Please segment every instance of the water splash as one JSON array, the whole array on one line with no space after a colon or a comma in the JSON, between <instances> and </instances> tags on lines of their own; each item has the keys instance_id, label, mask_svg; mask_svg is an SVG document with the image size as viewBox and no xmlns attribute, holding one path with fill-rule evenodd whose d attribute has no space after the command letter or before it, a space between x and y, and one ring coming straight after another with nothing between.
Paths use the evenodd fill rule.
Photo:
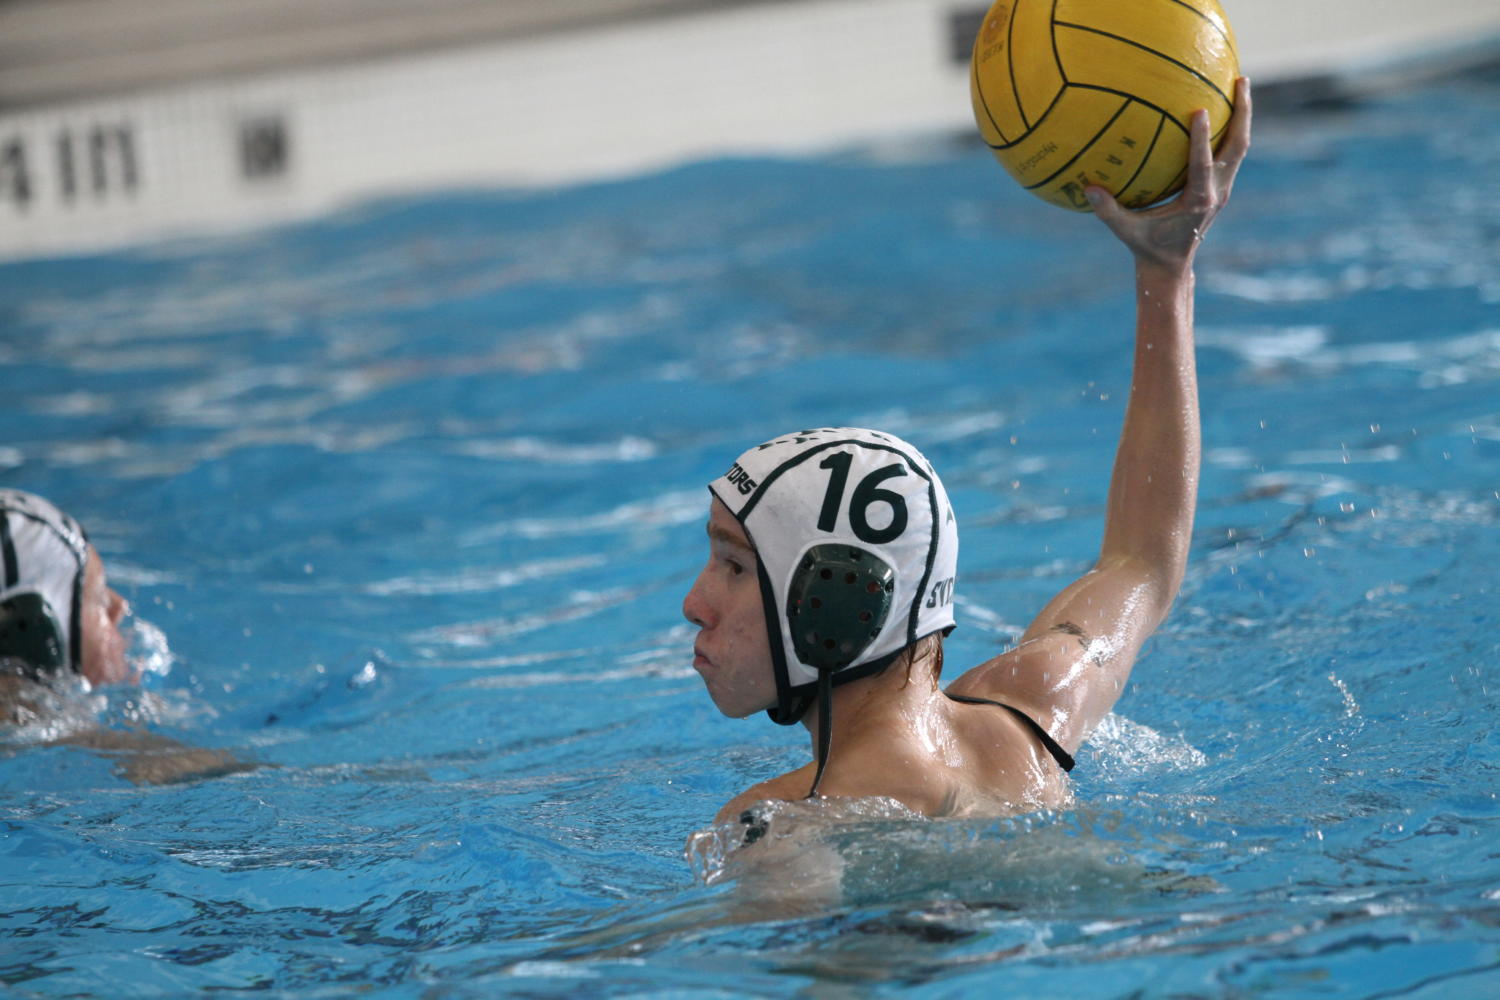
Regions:
<instances>
[{"instance_id":1,"label":"water splash","mask_svg":"<svg viewBox=\"0 0 1500 1000\"><path fill-rule=\"evenodd\" d=\"M1090 736L1082 754L1108 780L1143 777L1162 773L1195 771L1207 765L1207 757L1180 736L1165 735L1150 727L1130 720L1114 712L1104 718Z\"/></svg>"}]
</instances>

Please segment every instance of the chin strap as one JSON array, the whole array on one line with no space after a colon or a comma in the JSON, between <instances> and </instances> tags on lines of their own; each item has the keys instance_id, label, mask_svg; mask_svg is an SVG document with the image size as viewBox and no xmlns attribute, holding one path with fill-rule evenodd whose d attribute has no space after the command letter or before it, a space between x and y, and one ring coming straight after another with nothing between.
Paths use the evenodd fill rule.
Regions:
<instances>
[{"instance_id":1,"label":"chin strap","mask_svg":"<svg viewBox=\"0 0 1500 1000\"><path fill-rule=\"evenodd\" d=\"M831 699L833 671L825 669L819 672L818 691L819 733L817 763L815 777L807 798L815 798L828 760L831 744Z\"/></svg>"}]
</instances>

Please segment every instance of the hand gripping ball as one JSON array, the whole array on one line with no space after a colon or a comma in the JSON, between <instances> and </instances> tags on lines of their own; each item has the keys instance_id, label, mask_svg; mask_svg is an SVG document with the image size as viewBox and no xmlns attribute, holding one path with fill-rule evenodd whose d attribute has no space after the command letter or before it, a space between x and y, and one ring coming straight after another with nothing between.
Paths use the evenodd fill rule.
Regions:
<instances>
[{"instance_id":1,"label":"hand gripping ball","mask_svg":"<svg viewBox=\"0 0 1500 1000\"><path fill-rule=\"evenodd\" d=\"M1230 117L1238 62L1232 30L1217 0L996 0L977 34L971 60L971 96L979 131L996 158L1023 187L1055 205L1088 212L1084 188L1092 183L1111 191L1127 208L1145 207L1179 191L1187 175L1190 115L1200 107L1208 111L1214 145L1219 143Z\"/></svg>"}]
</instances>

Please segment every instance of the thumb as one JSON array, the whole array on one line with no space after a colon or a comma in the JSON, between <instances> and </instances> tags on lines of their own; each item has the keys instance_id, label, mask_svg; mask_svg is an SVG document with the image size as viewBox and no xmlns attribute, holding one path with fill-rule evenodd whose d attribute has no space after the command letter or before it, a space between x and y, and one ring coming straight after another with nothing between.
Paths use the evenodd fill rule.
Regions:
<instances>
[{"instance_id":1,"label":"thumb","mask_svg":"<svg viewBox=\"0 0 1500 1000\"><path fill-rule=\"evenodd\" d=\"M1127 220L1130 214L1106 189L1096 186L1089 186L1084 193L1097 217L1117 235L1121 235L1121 227Z\"/></svg>"}]
</instances>

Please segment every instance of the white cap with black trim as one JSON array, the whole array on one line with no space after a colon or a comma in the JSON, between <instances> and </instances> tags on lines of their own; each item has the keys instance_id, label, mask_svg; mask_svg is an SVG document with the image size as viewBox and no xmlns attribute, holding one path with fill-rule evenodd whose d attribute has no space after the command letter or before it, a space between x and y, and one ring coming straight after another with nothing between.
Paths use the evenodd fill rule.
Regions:
<instances>
[{"instance_id":1,"label":"white cap with black trim","mask_svg":"<svg viewBox=\"0 0 1500 1000\"><path fill-rule=\"evenodd\" d=\"M930 464L915 447L895 436L861 428L823 428L787 434L746 451L709 489L740 522L756 551L778 696L770 717L782 725L798 722L823 683L831 686L879 671L915 640L954 627L952 599L958 552L957 527L945 489Z\"/></svg>"},{"instance_id":2,"label":"white cap with black trim","mask_svg":"<svg viewBox=\"0 0 1500 1000\"><path fill-rule=\"evenodd\" d=\"M88 540L80 524L42 497L18 490L0 488L0 659L18 660L27 672L40 674L66 666L79 672L81 652L80 621L82 590L88 554Z\"/></svg>"}]
</instances>

